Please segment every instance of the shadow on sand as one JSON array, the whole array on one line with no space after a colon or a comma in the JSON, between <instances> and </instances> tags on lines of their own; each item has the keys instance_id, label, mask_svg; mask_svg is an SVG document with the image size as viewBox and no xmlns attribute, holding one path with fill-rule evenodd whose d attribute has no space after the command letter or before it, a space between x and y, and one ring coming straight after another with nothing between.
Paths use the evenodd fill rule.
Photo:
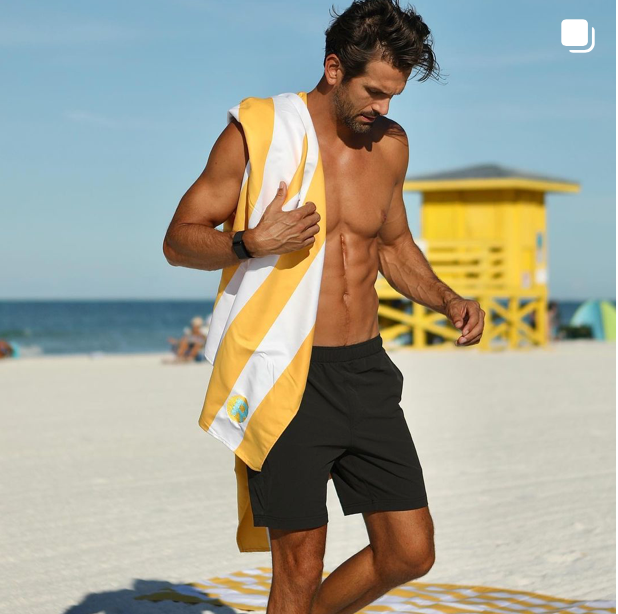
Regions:
<instances>
[{"instance_id":1,"label":"shadow on sand","mask_svg":"<svg viewBox=\"0 0 618 614\"><path fill-rule=\"evenodd\" d=\"M80 603L65 610L62 614L178 614L182 613L199 614L215 613L220 614L237 614L238 610L225 605L215 597L208 603L188 595L183 597L183 601L173 601L169 594L174 584L164 581L135 579L132 588L90 594L84 597ZM160 601L156 598L160 594Z\"/></svg>"}]
</instances>

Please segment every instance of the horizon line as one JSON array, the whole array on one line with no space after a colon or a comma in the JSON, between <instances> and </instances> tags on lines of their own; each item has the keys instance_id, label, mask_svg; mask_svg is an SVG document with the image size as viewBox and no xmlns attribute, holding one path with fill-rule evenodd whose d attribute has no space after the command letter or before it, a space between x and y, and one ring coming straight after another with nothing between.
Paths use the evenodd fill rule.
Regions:
<instances>
[{"instance_id":1,"label":"horizon line","mask_svg":"<svg viewBox=\"0 0 618 614\"><path fill-rule=\"evenodd\" d=\"M158 297L35 297L18 297L0 298L0 303L5 302L25 302L29 301L34 302L68 302L72 301L77 302L136 302L140 301L179 302L197 301L212 302L217 298L216 297L184 297L180 298ZM577 301L598 300L616 301L616 297L595 296L597 297L562 297L548 296L548 300L565 301L569 301L573 302Z\"/></svg>"}]
</instances>

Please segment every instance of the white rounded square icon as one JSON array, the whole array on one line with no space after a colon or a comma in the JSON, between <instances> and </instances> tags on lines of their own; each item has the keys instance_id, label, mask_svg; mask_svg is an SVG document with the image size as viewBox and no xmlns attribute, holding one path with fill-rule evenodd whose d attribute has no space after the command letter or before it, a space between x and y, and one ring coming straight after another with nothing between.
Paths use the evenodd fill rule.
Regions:
<instances>
[{"instance_id":1,"label":"white rounded square icon","mask_svg":"<svg viewBox=\"0 0 618 614\"><path fill-rule=\"evenodd\" d=\"M561 22L561 41L563 46L584 46L588 44L588 22L584 19L566 19Z\"/></svg>"}]
</instances>

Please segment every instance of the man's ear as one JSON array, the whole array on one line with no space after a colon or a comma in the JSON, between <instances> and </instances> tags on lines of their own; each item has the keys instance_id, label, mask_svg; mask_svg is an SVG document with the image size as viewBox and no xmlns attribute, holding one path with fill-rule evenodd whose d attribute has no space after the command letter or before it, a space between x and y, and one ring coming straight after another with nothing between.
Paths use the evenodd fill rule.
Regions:
<instances>
[{"instance_id":1,"label":"man's ear","mask_svg":"<svg viewBox=\"0 0 618 614\"><path fill-rule=\"evenodd\" d=\"M324 72L327 83L332 86L339 85L343 77L343 70L339 59L333 52L325 58L325 67Z\"/></svg>"}]
</instances>

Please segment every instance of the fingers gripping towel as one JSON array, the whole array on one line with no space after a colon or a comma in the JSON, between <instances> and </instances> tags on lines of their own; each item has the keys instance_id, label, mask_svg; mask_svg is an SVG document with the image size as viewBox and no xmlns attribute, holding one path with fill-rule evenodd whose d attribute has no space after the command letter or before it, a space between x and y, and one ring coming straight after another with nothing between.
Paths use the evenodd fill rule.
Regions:
<instances>
[{"instance_id":1,"label":"fingers gripping towel","mask_svg":"<svg viewBox=\"0 0 618 614\"><path fill-rule=\"evenodd\" d=\"M235 214L224 223L224 231L253 229L276 194L280 181L285 181L289 188L283 211L290 211L310 201L314 203L320 216L319 230L312 245L294 252L248 259L223 269L204 353L213 368L199 422L200 426L234 452L238 510L237 542L240 551L270 551L270 541L266 527L254 527L249 495L246 465L259 472L269 451L297 412L307 381L324 259L326 226L324 179L317 138L307 106L307 93L287 93L264 99L247 98L228 112L228 123L233 118L242 125L249 157Z\"/></svg>"}]
</instances>

